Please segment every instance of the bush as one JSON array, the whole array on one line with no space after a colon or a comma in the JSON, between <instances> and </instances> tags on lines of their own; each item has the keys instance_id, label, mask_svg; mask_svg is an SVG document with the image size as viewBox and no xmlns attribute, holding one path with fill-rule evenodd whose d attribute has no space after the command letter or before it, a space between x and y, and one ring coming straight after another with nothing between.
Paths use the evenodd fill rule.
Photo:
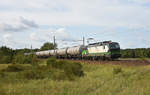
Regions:
<instances>
[{"instance_id":1,"label":"bush","mask_svg":"<svg viewBox=\"0 0 150 95\"><path fill-rule=\"evenodd\" d=\"M60 70L56 69L52 71L51 79L52 78L54 80L71 80L66 74L63 70ZM72 80L73 80L73 79L72 78Z\"/></svg>"},{"instance_id":2,"label":"bush","mask_svg":"<svg viewBox=\"0 0 150 95\"><path fill-rule=\"evenodd\" d=\"M47 66L50 66L55 67L56 63L56 57L50 57L47 61Z\"/></svg>"},{"instance_id":3,"label":"bush","mask_svg":"<svg viewBox=\"0 0 150 95\"><path fill-rule=\"evenodd\" d=\"M67 75L71 75L80 76L78 77L85 75L83 74L82 65L81 64L77 62L63 61L58 61L57 63L57 67L59 67L59 68L64 70ZM59 63L59 64L58 65L58 63Z\"/></svg>"},{"instance_id":4,"label":"bush","mask_svg":"<svg viewBox=\"0 0 150 95\"><path fill-rule=\"evenodd\" d=\"M9 65L7 68L2 70L2 71L11 72L17 72L25 70L23 69L25 68L21 65L17 64L11 64L13 65Z\"/></svg>"},{"instance_id":5,"label":"bush","mask_svg":"<svg viewBox=\"0 0 150 95\"><path fill-rule=\"evenodd\" d=\"M117 74L122 72L122 68L120 67L116 67L114 68L113 69L113 74Z\"/></svg>"},{"instance_id":6,"label":"bush","mask_svg":"<svg viewBox=\"0 0 150 95\"><path fill-rule=\"evenodd\" d=\"M79 77L84 75L82 68L82 65L80 63L76 62L72 63L72 69L73 73L77 76L79 76Z\"/></svg>"},{"instance_id":7,"label":"bush","mask_svg":"<svg viewBox=\"0 0 150 95\"><path fill-rule=\"evenodd\" d=\"M36 56L37 55L30 54L32 55L25 55L27 56L23 55L25 54L19 53L15 56L14 57L14 58L12 62L12 63L17 64L28 64L37 65L38 64L38 60Z\"/></svg>"},{"instance_id":8,"label":"bush","mask_svg":"<svg viewBox=\"0 0 150 95\"><path fill-rule=\"evenodd\" d=\"M48 77L48 75L49 73L44 71L38 70L31 70L23 72L23 77L26 79L43 79L47 77Z\"/></svg>"},{"instance_id":9,"label":"bush","mask_svg":"<svg viewBox=\"0 0 150 95\"><path fill-rule=\"evenodd\" d=\"M6 77L5 76L4 72L0 71L0 78Z\"/></svg>"},{"instance_id":10,"label":"bush","mask_svg":"<svg viewBox=\"0 0 150 95\"><path fill-rule=\"evenodd\" d=\"M76 77L80 77L84 75L82 68L82 65L80 63L76 62L72 62L64 60L58 61L57 62L55 58L51 58L47 60L47 66L51 66L50 67L58 69L63 70L66 75L67 75L68 79L73 80L75 76Z\"/></svg>"},{"instance_id":11,"label":"bush","mask_svg":"<svg viewBox=\"0 0 150 95\"><path fill-rule=\"evenodd\" d=\"M13 50L4 46L3 46L1 47L0 48L0 64L6 64L7 62L7 64L11 62L12 60L13 54Z\"/></svg>"},{"instance_id":12,"label":"bush","mask_svg":"<svg viewBox=\"0 0 150 95\"><path fill-rule=\"evenodd\" d=\"M14 58L12 62L15 64L23 64L27 62L31 62L31 60L32 59L28 58L22 54L16 54L18 55L14 56Z\"/></svg>"},{"instance_id":13,"label":"bush","mask_svg":"<svg viewBox=\"0 0 150 95\"><path fill-rule=\"evenodd\" d=\"M8 56L2 56L0 59L0 63L7 64L11 62L11 58Z\"/></svg>"},{"instance_id":14,"label":"bush","mask_svg":"<svg viewBox=\"0 0 150 95\"><path fill-rule=\"evenodd\" d=\"M1 79L2 77L7 79L8 77L8 82L11 77L11 79L20 80L25 80L36 79L40 79L49 78L55 80L73 80L78 77L80 77L84 75L82 68L82 65L80 63L76 62L64 61L66 60L62 61L57 61L56 58L53 57L47 60L47 65L36 65L36 66L32 64L30 65L16 64L12 64L7 67L7 68L0 71L0 75ZM7 73L8 72L10 73Z\"/></svg>"},{"instance_id":15,"label":"bush","mask_svg":"<svg viewBox=\"0 0 150 95\"><path fill-rule=\"evenodd\" d=\"M30 56L31 60L31 64L34 66L39 66L37 56L36 55L32 55Z\"/></svg>"}]
</instances>

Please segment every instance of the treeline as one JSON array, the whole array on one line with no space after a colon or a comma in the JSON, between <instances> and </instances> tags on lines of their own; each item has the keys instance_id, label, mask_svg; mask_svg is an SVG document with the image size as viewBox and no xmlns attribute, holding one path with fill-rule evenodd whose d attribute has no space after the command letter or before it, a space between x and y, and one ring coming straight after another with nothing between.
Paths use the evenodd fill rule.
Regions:
<instances>
[{"instance_id":1,"label":"treeline","mask_svg":"<svg viewBox=\"0 0 150 95\"><path fill-rule=\"evenodd\" d=\"M22 63L22 64L26 63L30 63L37 58L34 57L36 56L31 55L29 56L25 56L24 53L27 53L40 51L45 50L54 49L54 46L56 49L57 45L53 45L53 43L52 43L47 42L42 45L40 49L26 49L28 48L20 49L16 49L14 50L5 46L0 47L0 64L16 63Z\"/></svg>"},{"instance_id":2,"label":"treeline","mask_svg":"<svg viewBox=\"0 0 150 95\"><path fill-rule=\"evenodd\" d=\"M150 58L150 48L139 48L135 49L122 49L121 52L122 58Z\"/></svg>"},{"instance_id":3,"label":"treeline","mask_svg":"<svg viewBox=\"0 0 150 95\"><path fill-rule=\"evenodd\" d=\"M14 50L11 49L6 47L7 46L4 46L0 48L0 61L1 65L3 63L10 63L12 61L14 54Z\"/></svg>"},{"instance_id":4,"label":"treeline","mask_svg":"<svg viewBox=\"0 0 150 95\"><path fill-rule=\"evenodd\" d=\"M32 59L31 61L31 56L25 56L24 53L31 52L31 50L29 49L18 49L14 50L5 46L1 46L3 47L0 47L0 64L4 64L15 63L31 63ZM37 51L37 49L33 49L32 51Z\"/></svg>"}]
</instances>

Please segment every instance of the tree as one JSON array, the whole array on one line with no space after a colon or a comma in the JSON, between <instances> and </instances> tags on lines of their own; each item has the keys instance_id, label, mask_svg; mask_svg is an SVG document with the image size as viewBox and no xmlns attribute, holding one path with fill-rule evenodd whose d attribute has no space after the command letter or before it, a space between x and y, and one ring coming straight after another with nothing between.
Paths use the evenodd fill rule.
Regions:
<instances>
[{"instance_id":1,"label":"tree","mask_svg":"<svg viewBox=\"0 0 150 95\"><path fill-rule=\"evenodd\" d=\"M6 63L10 63L13 57L13 50L5 46L1 46L3 47L0 47L0 63L2 64Z\"/></svg>"},{"instance_id":2,"label":"tree","mask_svg":"<svg viewBox=\"0 0 150 95\"><path fill-rule=\"evenodd\" d=\"M150 58L150 48L137 48L135 49L127 49L121 50L122 59L123 58Z\"/></svg>"},{"instance_id":3,"label":"tree","mask_svg":"<svg viewBox=\"0 0 150 95\"><path fill-rule=\"evenodd\" d=\"M40 49L41 50L49 50L54 49L54 46L56 49L57 45L58 44L53 45L55 44L47 42L45 43L44 44Z\"/></svg>"}]
</instances>

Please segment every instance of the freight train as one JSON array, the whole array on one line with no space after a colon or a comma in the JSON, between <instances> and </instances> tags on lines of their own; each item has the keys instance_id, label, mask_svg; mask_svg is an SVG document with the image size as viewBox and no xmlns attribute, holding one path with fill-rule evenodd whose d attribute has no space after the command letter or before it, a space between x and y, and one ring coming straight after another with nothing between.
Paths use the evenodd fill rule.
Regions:
<instances>
[{"instance_id":1,"label":"freight train","mask_svg":"<svg viewBox=\"0 0 150 95\"><path fill-rule=\"evenodd\" d=\"M99 42L90 44L86 46L81 45L79 46L70 47L53 50L49 50L36 52L34 54L39 57L45 57L56 56L57 58L68 59L83 59L98 60L114 59L120 58L119 57L121 56L120 51L120 47L119 43L115 42L107 41L103 41L105 42ZM27 52L26 56L28 54Z\"/></svg>"}]
</instances>

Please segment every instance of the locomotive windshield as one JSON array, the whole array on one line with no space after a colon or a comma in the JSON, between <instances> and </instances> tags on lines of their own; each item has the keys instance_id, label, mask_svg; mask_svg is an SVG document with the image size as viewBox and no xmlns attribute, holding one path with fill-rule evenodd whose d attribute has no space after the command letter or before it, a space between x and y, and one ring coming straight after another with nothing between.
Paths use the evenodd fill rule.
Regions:
<instances>
[{"instance_id":1,"label":"locomotive windshield","mask_svg":"<svg viewBox=\"0 0 150 95\"><path fill-rule=\"evenodd\" d=\"M120 47L118 43L110 43L109 45L110 49L120 49Z\"/></svg>"}]
</instances>

